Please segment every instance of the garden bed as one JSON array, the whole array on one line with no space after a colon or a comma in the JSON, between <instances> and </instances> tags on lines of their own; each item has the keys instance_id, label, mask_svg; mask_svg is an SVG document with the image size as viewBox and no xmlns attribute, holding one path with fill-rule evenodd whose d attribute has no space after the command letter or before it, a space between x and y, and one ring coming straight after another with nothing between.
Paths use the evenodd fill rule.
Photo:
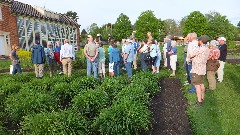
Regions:
<instances>
[{"instance_id":1,"label":"garden bed","mask_svg":"<svg viewBox=\"0 0 240 135\"><path fill-rule=\"evenodd\" d=\"M152 127L149 132L142 133L142 135L163 135L167 134L186 135L191 135L192 133L187 114L186 113L187 105L187 101L184 97L182 92L182 88L180 80L175 78L168 78L164 79L160 82L161 86L161 92L158 93L152 100L150 104L150 110L153 112Z\"/></svg>"}]
</instances>

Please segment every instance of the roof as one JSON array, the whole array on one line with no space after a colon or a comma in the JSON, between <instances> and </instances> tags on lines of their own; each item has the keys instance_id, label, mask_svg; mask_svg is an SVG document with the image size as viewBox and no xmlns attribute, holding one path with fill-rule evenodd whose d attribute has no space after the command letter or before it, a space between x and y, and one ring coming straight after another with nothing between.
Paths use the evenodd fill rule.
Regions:
<instances>
[{"instance_id":1,"label":"roof","mask_svg":"<svg viewBox=\"0 0 240 135\"><path fill-rule=\"evenodd\" d=\"M47 20L54 21L70 25L79 26L80 26L77 22L72 19L64 14L61 14L54 12L46 10L46 9L31 5L27 4L12 0L0 0L1 4L2 3L10 4L11 6L11 12L16 14L19 15L23 15L27 16L34 17Z\"/></svg>"}]
</instances>

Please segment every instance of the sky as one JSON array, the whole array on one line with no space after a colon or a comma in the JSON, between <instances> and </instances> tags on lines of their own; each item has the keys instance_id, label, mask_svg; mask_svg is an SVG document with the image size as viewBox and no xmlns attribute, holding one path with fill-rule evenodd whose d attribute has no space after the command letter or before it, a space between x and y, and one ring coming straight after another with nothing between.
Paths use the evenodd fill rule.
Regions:
<instances>
[{"instance_id":1,"label":"sky","mask_svg":"<svg viewBox=\"0 0 240 135\"><path fill-rule=\"evenodd\" d=\"M162 20L169 19L175 19L177 22L194 11L199 11L204 14L206 14L212 11L218 12L225 16L229 19L232 24L236 25L240 20L240 0L17 0L20 2L27 4L43 7L52 11L60 13L65 13L68 11L72 11L77 12L79 18L78 22L81 26L80 30L89 28L92 23L96 23L100 28L103 24L110 23L115 23L119 15L122 13L128 16L132 24L134 24L141 13L142 12L148 10L152 10L157 18L161 18Z\"/></svg>"}]
</instances>

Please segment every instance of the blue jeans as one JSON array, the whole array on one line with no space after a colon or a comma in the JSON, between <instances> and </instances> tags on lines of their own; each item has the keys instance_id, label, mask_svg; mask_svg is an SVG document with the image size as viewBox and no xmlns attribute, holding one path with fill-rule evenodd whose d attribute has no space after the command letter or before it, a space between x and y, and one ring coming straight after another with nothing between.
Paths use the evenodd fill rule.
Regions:
<instances>
[{"instance_id":1,"label":"blue jeans","mask_svg":"<svg viewBox=\"0 0 240 135\"><path fill-rule=\"evenodd\" d=\"M186 65L186 61L187 53L184 53L184 69L187 70Z\"/></svg>"},{"instance_id":2,"label":"blue jeans","mask_svg":"<svg viewBox=\"0 0 240 135\"><path fill-rule=\"evenodd\" d=\"M98 76L97 70L98 66L98 63L96 59L94 60L96 61L91 62L88 58L87 61L87 75L90 76L91 76L93 70L94 74L94 78L97 78Z\"/></svg>"},{"instance_id":3,"label":"blue jeans","mask_svg":"<svg viewBox=\"0 0 240 135\"><path fill-rule=\"evenodd\" d=\"M129 78L132 77L132 62L126 62L125 65L127 73Z\"/></svg>"},{"instance_id":4,"label":"blue jeans","mask_svg":"<svg viewBox=\"0 0 240 135\"><path fill-rule=\"evenodd\" d=\"M143 71L147 71L148 66L147 65L147 64L144 59L146 58L144 57L148 54L146 53L142 53L141 56L141 67Z\"/></svg>"},{"instance_id":5,"label":"blue jeans","mask_svg":"<svg viewBox=\"0 0 240 135\"><path fill-rule=\"evenodd\" d=\"M191 80L192 80L192 74L190 72L192 68L192 63L191 61L188 65L188 74ZM191 82L191 86L190 91L192 93L196 93L196 90L193 84Z\"/></svg>"},{"instance_id":6,"label":"blue jeans","mask_svg":"<svg viewBox=\"0 0 240 135\"><path fill-rule=\"evenodd\" d=\"M120 62L114 62L113 71L114 69L114 76L119 76L120 74Z\"/></svg>"},{"instance_id":7,"label":"blue jeans","mask_svg":"<svg viewBox=\"0 0 240 135\"><path fill-rule=\"evenodd\" d=\"M13 68L12 74L14 75L18 72L20 75L22 72L22 70L20 64L15 64L14 63Z\"/></svg>"}]
</instances>

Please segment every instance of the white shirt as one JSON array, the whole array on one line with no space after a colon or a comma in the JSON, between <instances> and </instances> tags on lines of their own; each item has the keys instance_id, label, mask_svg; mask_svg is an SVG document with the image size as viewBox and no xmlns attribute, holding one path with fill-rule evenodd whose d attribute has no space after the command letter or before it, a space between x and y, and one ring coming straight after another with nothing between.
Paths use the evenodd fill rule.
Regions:
<instances>
[{"instance_id":1,"label":"white shirt","mask_svg":"<svg viewBox=\"0 0 240 135\"><path fill-rule=\"evenodd\" d=\"M192 60L190 58L192 57L189 55L192 51L193 52L197 49L199 48L198 43L198 41L196 40L191 41L193 42L189 42L187 50L187 56L186 61L189 62Z\"/></svg>"},{"instance_id":2,"label":"white shirt","mask_svg":"<svg viewBox=\"0 0 240 135\"><path fill-rule=\"evenodd\" d=\"M163 48L164 54L167 52L167 43L165 43Z\"/></svg>"},{"instance_id":3,"label":"white shirt","mask_svg":"<svg viewBox=\"0 0 240 135\"><path fill-rule=\"evenodd\" d=\"M144 45L140 50L141 53L148 53L148 46L149 45L145 44Z\"/></svg>"},{"instance_id":4,"label":"white shirt","mask_svg":"<svg viewBox=\"0 0 240 135\"><path fill-rule=\"evenodd\" d=\"M73 46L68 44L67 42L66 45L65 43L62 47L61 45L60 56L60 60L61 62L62 58L69 58L69 57L73 59L74 60L75 60L75 56L74 47Z\"/></svg>"}]
</instances>

